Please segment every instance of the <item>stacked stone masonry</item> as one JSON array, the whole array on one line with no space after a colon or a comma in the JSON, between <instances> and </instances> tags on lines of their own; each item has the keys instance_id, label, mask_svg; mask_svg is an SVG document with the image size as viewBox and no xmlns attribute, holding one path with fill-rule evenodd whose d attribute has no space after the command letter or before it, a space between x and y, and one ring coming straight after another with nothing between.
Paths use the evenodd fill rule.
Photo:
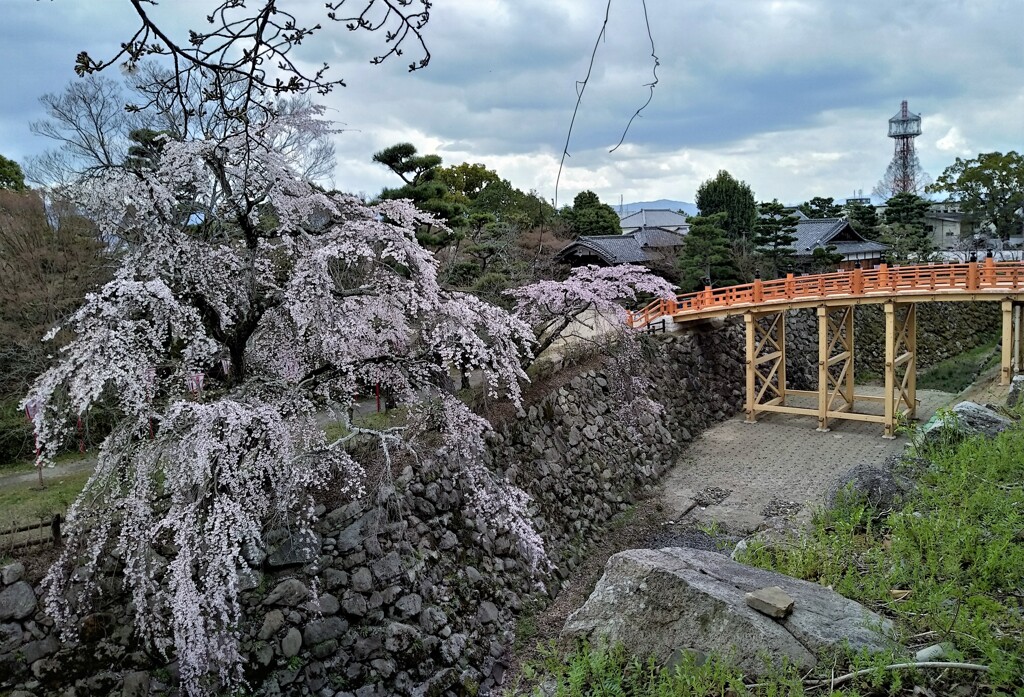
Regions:
<instances>
[{"instance_id":1,"label":"stacked stone masonry","mask_svg":"<svg viewBox=\"0 0 1024 697\"><path fill-rule=\"evenodd\" d=\"M547 603L578 566L589 542L599 536L611 518L649 491L696 433L734 413L742 405L742 330L734 323L722 329L653 338L644 343L654 397L665 409L659 414L630 414L613 389L614 378L600 369L581 373L531 405L499 430L490 442L488 466L532 495L534 524L542 534L553 569L538 577L529 570L510 533L496 528L472 509L458 473L443 461L423 462L361 498L321 511L315 539L295 539L282 529L268 533L268 550L247 554L252 570L244 597L243 649L248 661L247 675L253 694L345 696L496 694L502 680L517 613ZM130 616L111 560L103 598L79 623L80 643L61 645L38 600L39 590L24 580L20 565L5 566L0 594L0 694L65 696L175 694L176 664L163 661L133 638Z\"/></svg>"}]
</instances>

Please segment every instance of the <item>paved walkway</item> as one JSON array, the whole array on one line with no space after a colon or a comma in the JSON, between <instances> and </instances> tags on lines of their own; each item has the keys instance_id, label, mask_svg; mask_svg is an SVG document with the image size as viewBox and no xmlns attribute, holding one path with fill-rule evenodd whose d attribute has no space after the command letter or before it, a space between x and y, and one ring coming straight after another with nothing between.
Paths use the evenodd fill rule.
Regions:
<instances>
[{"instance_id":1,"label":"paved walkway","mask_svg":"<svg viewBox=\"0 0 1024 697\"><path fill-rule=\"evenodd\" d=\"M893 440L882 439L882 424L842 420L832 421L830 432L818 433L814 417L779 414L762 415L757 424L744 424L744 415L740 414L708 430L692 443L663 481L662 503L670 520L704 523L717 522L733 533L742 534L754 531L772 515L789 515L797 522L808 521L814 508L820 505L837 475L855 465L880 463L888 457L901 453L907 443L906 435ZM940 407L949 403L954 396L944 392L919 390L919 417L922 424ZM858 393L871 394L871 388L858 388Z\"/></svg>"}]
</instances>

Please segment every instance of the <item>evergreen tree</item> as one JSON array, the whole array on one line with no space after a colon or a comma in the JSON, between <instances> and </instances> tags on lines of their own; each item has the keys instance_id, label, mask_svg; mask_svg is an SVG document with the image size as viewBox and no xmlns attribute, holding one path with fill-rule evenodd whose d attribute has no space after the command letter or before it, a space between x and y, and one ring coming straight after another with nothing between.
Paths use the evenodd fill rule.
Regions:
<instances>
[{"instance_id":1,"label":"evergreen tree","mask_svg":"<svg viewBox=\"0 0 1024 697\"><path fill-rule=\"evenodd\" d=\"M0 189L19 191L25 191L27 188L25 184L23 171L17 162L0 155Z\"/></svg>"},{"instance_id":2,"label":"evergreen tree","mask_svg":"<svg viewBox=\"0 0 1024 697\"><path fill-rule=\"evenodd\" d=\"M880 235L879 228L879 220L876 208L872 205L855 202L847 204L846 211L849 221L858 234L869 240L878 240Z\"/></svg>"},{"instance_id":3,"label":"evergreen tree","mask_svg":"<svg viewBox=\"0 0 1024 697\"><path fill-rule=\"evenodd\" d=\"M721 224L731 242L744 241L752 231L757 218L756 201L749 185L736 179L725 170L721 170L714 179L703 182L697 190L695 201L701 216L709 216L719 213L727 214Z\"/></svg>"},{"instance_id":4,"label":"evergreen tree","mask_svg":"<svg viewBox=\"0 0 1024 697\"><path fill-rule=\"evenodd\" d=\"M786 209L776 198L769 202L762 202L759 207L760 217L755 225L753 242L760 257L759 267L763 278L775 278L793 271L796 264L796 250L791 246L797 239L795 233L798 217Z\"/></svg>"},{"instance_id":5,"label":"evergreen tree","mask_svg":"<svg viewBox=\"0 0 1024 697\"><path fill-rule=\"evenodd\" d=\"M814 197L799 206L799 210L810 218L834 218L842 215L842 206L835 203L833 197Z\"/></svg>"},{"instance_id":6,"label":"evergreen tree","mask_svg":"<svg viewBox=\"0 0 1024 697\"><path fill-rule=\"evenodd\" d=\"M587 190L577 194L571 208L565 209L564 213L574 237L597 235L614 235L621 234L621 228L618 216L612 207L601 202L594 192Z\"/></svg>"},{"instance_id":7,"label":"evergreen tree","mask_svg":"<svg viewBox=\"0 0 1024 697\"><path fill-rule=\"evenodd\" d=\"M885 224L881 231L881 241L891 246L886 256L889 263L905 263L909 261L922 262L926 261L930 252L934 251L934 246L925 227L925 217L930 205L927 200L914 193L901 193L890 198L884 213Z\"/></svg>"},{"instance_id":8,"label":"evergreen tree","mask_svg":"<svg viewBox=\"0 0 1024 697\"><path fill-rule=\"evenodd\" d=\"M690 229L686 237L679 263L681 274L681 287L685 293L703 289L705 286L720 287L741 283L740 274L735 264L733 251L724 227L727 215L724 211L708 216L697 216L689 219Z\"/></svg>"}]
</instances>

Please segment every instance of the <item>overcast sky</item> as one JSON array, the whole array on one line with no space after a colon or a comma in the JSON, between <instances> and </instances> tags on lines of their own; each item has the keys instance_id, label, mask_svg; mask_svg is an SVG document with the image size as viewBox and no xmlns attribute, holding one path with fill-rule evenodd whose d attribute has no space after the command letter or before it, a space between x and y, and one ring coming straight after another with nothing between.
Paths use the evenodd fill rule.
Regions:
<instances>
[{"instance_id":1,"label":"overcast sky","mask_svg":"<svg viewBox=\"0 0 1024 697\"><path fill-rule=\"evenodd\" d=\"M904 98L923 119L923 135L915 141L923 168L935 178L956 157L992 151L1024 150L1024 0L647 0L655 49L660 61L653 101L633 124L623 146L609 154L634 111L646 100L653 62L640 0L613 0L606 40L599 45L593 72L576 120L558 195L560 205L583 189L592 189L607 203L665 198L692 201L698 184L723 168L750 184L758 198L797 203L819 194L844 199L860 188L870 193L893 155L886 124ZM400 182L370 158L375 151L402 140L442 156L446 164L481 161L517 186L553 198L559 162L576 99L576 81L584 77L605 10L605 0L436 0L426 35L433 58L428 69L410 74L403 69L413 53L378 67L368 65L383 37L354 35L335 25L295 53L311 64L326 62L348 85L321 99L346 130L337 136L338 163L333 184L344 190L371 194ZM99 59L135 28L128 0L1 0L0 53L4 75L0 115L0 154L22 161L50 146L29 131L28 122L42 116L37 99L44 92L60 91L71 78L75 54L84 49ZM153 15L167 18L180 38L215 4L209 0L163 0ZM280 0L315 14L324 0Z\"/></svg>"}]
</instances>

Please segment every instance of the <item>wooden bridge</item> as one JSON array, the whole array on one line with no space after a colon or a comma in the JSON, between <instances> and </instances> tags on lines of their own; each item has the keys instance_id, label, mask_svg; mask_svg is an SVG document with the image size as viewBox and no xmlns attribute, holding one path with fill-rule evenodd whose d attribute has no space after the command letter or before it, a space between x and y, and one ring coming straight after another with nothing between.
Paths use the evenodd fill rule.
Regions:
<instances>
[{"instance_id":1,"label":"wooden bridge","mask_svg":"<svg viewBox=\"0 0 1024 697\"><path fill-rule=\"evenodd\" d=\"M870 270L858 269L816 275L796 276L713 289L657 300L628 316L629 325L641 329L661 320L685 323L736 315L744 316L746 332L746 420L753 424L761 413L787 413L817 416L819 431L827 431L832 418L883 423L885 437L893 438L899 418L916 418L916 304L923 302L1000 302L1002 311L1001 384L1008 384L1013 374L1022 370L1024 279L1024 262L995 262L990 255L983 263L899 266L882 265ZM854 307L869 304L884 305L885 327L884 391L881 397L854 394ZM818 319L818 389L812 391L787 389L785 316L789 310L815 308ZM856 402L882 402L884 414L855 412ZM796 406L791 398L815 397L816 407Z\"/></svg>"}]
</instances>

